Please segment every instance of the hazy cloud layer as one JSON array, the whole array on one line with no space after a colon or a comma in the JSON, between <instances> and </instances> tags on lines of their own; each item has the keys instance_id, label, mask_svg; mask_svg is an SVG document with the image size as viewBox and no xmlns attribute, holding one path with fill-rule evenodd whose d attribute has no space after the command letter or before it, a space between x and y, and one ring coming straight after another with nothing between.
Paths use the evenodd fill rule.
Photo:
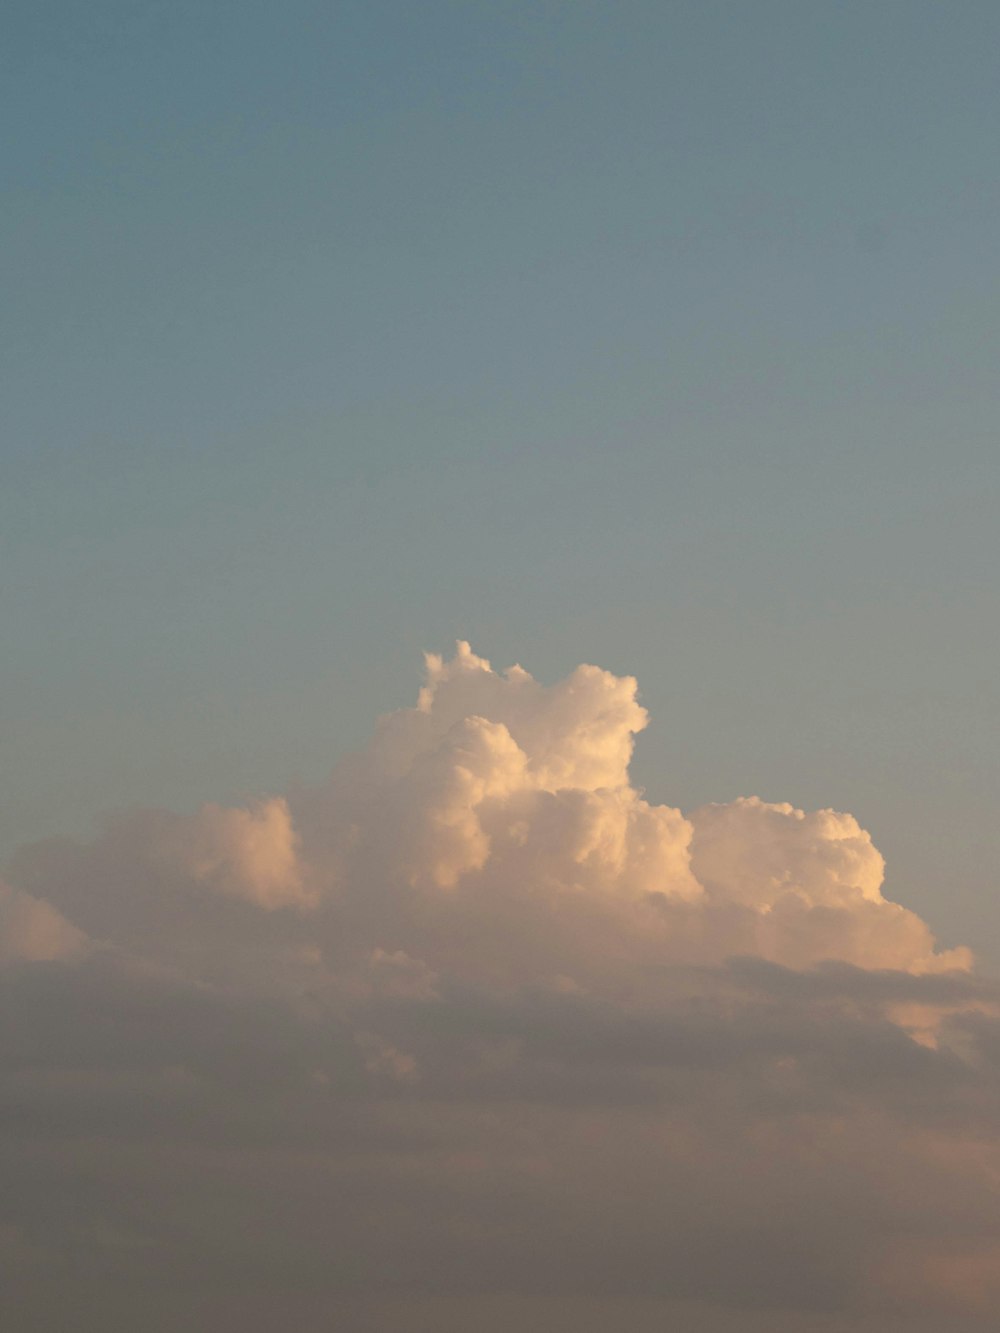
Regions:
<instances>
[{"instance_id":1,"label":"hazy cloud layer","mask_svg":"<svg viewBox=\"0 0 1000 1333\"><path fill-rule=\"evenodd\" d=\"M417 706L382 718L368 747L338 764L327 786L232 809L117 814L92 843L50 842L23 849L0 889L0 1114L4 1126L0 1245L11 1328L267 1330L286 1322L305 1330L660 1329L666 1320L698 1333L811 1328L828 1333L995 1327L1000 1311L1000 991L974 973L967 949L939 950L925 922L882 896L883 859L851 815L746 799L684 813L648 803L627 776L634 737L647 723L633 681L585 665L549 688L517 666L500 675L462 643L451 662L431 656Z\"/></svg>"}]
</instances>

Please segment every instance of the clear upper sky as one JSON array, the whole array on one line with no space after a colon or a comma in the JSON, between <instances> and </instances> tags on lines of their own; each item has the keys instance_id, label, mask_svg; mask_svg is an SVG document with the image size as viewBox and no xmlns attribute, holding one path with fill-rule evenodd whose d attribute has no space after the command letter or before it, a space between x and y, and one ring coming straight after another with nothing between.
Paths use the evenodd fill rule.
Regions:
<instances>
[{"instance_id":1,"label":"clear upper sky","mask_svg":"<svg viewBox=\"0 0 1000 1333\"><path fill-rule=\"evenodd\" d=\"M319 779L380 713L414 698L422 651L468 637L478 652L553 680L584 660L637 675L654 722L635 758L639 778L656 798L685 806L744 793L853 810L889 859L887 891L928 917L943 940L991 949L998 867L998 324L1000 320L1000 7L992 0L528 2L8 0L2 49L2 393L3 853L28 838L85 830L103 810L135 802L181 808Z\"/></svg>"}]
</instances>

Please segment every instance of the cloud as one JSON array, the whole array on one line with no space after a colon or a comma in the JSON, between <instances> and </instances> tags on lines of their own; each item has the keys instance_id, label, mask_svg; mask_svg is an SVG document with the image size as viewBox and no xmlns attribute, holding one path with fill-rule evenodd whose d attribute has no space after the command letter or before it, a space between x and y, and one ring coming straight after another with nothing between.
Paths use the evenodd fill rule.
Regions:
<instances>
[{"instance_id":1,"label":"cloud","mask_svg":"<svg viewBox=\"0 0 1000 1333\"><path fill-rule=\"evenodd\" d=\"M21 850L0 893L0 1119L4 1133L0 1260L25 1328L136 1322L218 1330L271 1328L277 1292L296 1326L396 1329L510 1325L577 1331L597 1309L627 1327L873 1329L921 1329L925 1305L958 1329L986 1329L1000 1312L997 1123L1000 1106L1000 992L963 949L940 950L922 919L882 896L883 858L851 815L747 799L688 812L652 803L628 779L634 741L648 721L634 682L586 665L548 688L517 666L500 674L462 643L450 662L431 655L417 705L381 719L368 746L338 763L326 785L236 808L118 813L89 844L60 839Z\"/></svg>"},{"instance_id":2,"label":"cloud","mask_svg":"<svg viewBox=\"0 0 1000 1333\"><path fill-rule=\"evenodd\" d=\"M165 859L197 882L229 896L242 898L268 910L289 906L302 908L312 906L314 899L305 887L297 856L297 839L286 800L274 797L250 809L226 808L211 804L204 805L193 818L177 820L164 837L160 850Z\"/></svg>"},{"instance_id":3,"label":"cloud","mask_svg":"<svg viewBox=\"0 0 1000 1333\"><path fill-rule=\"evenodd\" d=\"M48 903L11 887L0 881L0 964L16 960L43 961L72 957L82 952L86 945L86 936Z\"/></svg>"}]
</instances>

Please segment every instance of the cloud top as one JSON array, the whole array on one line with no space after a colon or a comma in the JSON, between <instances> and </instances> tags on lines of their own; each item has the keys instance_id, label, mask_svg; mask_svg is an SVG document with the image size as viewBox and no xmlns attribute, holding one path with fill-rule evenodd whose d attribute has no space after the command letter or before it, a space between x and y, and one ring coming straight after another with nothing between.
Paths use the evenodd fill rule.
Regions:
<instances>
[{"instance_id":1,"label":"cloud top","mask_svg":"<svg viewBox=\"0 0 1000 1333\"><path fill-rule=\"evenodd\" d=\"M512 927L511 898L522 903L521 920L533 930L540 908L565 920L569 935L580 927L569 918L596 913L614 931L654 938L664 957L716 962L733 953L755 954L788 965L807 965L826 959L919 972L969 968L972 958L965 948L937 952L930 932L917 917L882 896L884 861L854 817L829 810L810 813L751 797L690 812L650 803L630 782L628 769L636 735L648 723L635 680L583 665L556 686L544 687L519 666L500 674L462 642L450 662L431 654L418 704L383 718L369 749L336 772L325 795L304 803L299 813L307 846L325 849L329 878L349 900L378 890L406 901L406 890L448 893L470 902L500 930Z\"/></svg>"}]
</instances>

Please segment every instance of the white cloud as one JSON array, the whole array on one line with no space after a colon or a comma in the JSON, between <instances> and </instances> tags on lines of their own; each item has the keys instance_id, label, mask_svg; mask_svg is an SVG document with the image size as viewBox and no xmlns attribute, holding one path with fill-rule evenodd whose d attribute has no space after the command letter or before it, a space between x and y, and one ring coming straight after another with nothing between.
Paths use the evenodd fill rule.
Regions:
<instances>
[{"instance_id":1,"label":"white cloud","mask_svg":"<svg viewBox=\"0 0 1000 1333\"><path fill-rule=\"evenodd\" d=\"M598 951L616 936L643 937L635 961L658 948L663 957L716 962L731 953L756 953L773 961L805 966L829 957L868 966L921 971L970 967L967 949L936 953L931 933L919 919L881 896L884 862L853 816L828 810L810 813L752 798L702 808L691 815L650 803L629 783L628 766L636 733L647 724L634 681L584 665L556 686L543 687L519 666L499 675L461 643L453 661L428 657L428 678L416 706L383 718L369 749L337 769L327 792L298 802L306 853L315 848L317 882L348 905L376 893L405 906L406 890L449 892L456 902L434 907L442 948L448 945L449 919L464 920L473 909L484 926L509 938L512 966L520 971L523 955L517 939L538 930L540 916L563 930L562 953L574 937L582 948L586 917L592 918Z\"/></svg>"}]
</instances>

